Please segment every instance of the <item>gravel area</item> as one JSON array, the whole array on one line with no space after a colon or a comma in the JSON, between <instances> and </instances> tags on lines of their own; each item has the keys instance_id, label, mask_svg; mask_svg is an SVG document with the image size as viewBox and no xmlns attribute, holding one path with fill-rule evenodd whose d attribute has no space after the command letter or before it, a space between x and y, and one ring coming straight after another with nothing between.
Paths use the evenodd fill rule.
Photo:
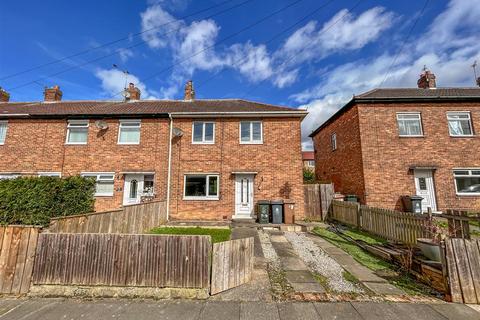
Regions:
<instances>
[{"instance_id":1,"label":"gravel area","mask_svg":"<svg viewBox=\"0 0 480 320\"><path fill-rule=\"evenodd\" d=\"M270 264L270 266L276 269L280 269L280 260L274 248L273 247L269 237L268 233L262 230L258 230L258 233L262 249L266 262Z\"/></svg>"},{"instance_id":2,"label":"gravel area","mask_svg":"<svg viewBox=\"0 0 480 320\"><path fill-rule=\"evenodd\" d=\"M284 235L291 244L296 252L313 271L325 277L331 290L341 293L360 293L365 292L359 286L345 279L343 275L344 269L333 259L303 234L303 233L285 232Z\"/></svg>"}]
</instances>

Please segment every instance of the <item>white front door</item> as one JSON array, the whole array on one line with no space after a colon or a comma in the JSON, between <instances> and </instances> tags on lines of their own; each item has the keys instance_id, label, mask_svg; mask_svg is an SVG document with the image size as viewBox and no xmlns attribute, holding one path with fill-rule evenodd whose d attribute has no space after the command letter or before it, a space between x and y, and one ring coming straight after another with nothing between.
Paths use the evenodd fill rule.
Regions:
<instances>
[{"instance_id":1,"label":"white front door","mask_svg":"<svg viewBox=\"0 0 480 320\"><path fill-rule=\"evenodd\" d=\"M422 204L422 210L427 212L427 208L431 208L433 212L437 210L436 204L435 191L433 179L433 174L432 170L415 170L414 173L415 179L416 195L423 197Z\"/></svg>"},{"instance_id":2,"label":"white front door","mask_svg":"<svg viewBox=\"0 0 480 320\"><path fill-rule=\"evenodd\" d=\"M144 175L134 174L126 174L125 177L124 190L123 205L136 204L140 203L141 199L141 195L144 189Z\"/></svg>"},{"instance_id":3,"label":"white front door","mask_svg":"<svg viewBox=\"0 0 480 320\"><path fill-rule=\"evenodd\" d=\"M237 174L235 181L235 218L250 218L253 216L254 190L254 175L244 174Z\"/></svg>"}]
</instances>

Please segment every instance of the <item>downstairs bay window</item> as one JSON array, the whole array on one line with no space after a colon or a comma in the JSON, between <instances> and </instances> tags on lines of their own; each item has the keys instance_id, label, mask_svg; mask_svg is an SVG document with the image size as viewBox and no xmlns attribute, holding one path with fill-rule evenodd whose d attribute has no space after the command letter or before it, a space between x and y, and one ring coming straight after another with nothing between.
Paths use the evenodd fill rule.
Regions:
<instances>
[{"instance_id":1,"label":"downstairs bay window","mask_svg":"<svg viewBox=\"0 0 480 320\"><path fill-rule=\"evenodd\" d=\"M219 175L213 174L188 174L184 176L184 199L189 200L219 200Z\"/></svg>"},{"instance_id":2,"label":"downstairs bay window","mask_svg":"<svg viewBox=\"0 0 480 320\"><path fill-rule=\"evenodd\" d=\"M475 169L455 169L453 172L454 174L456 191L457 195L480 195L480 168Z\"/></svg>"}]
</instances>

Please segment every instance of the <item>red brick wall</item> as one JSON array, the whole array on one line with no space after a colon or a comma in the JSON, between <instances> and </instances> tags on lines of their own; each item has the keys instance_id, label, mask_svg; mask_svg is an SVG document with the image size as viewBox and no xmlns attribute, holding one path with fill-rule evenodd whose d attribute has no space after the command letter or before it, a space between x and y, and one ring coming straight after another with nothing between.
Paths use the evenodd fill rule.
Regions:
<instances>
[{"instance_id":1,"label":"red brick wall","mask_svg":"<svg viewBox=\"0 0 480 320\"><path fill-rule=\"evenodd\" d=\"M219 220L225 217L229 219L234 214L235 192L235 176L231 172L238 171L258 172L254 180L254 200L266 199L270 200L285 198L281 191L288 183L291 189L290 198L296 202L295 214L298 219L303 218L303 187L300 126L300 119L280 118L271 118L263 119L263 145L247 145L239 143L239 119L229 119L219 118L215 120L215 145L200 145L191 143L192 119L175 119L174 127L181 128L184 132L183 137L176 139L173 151L171 209L170 216L174 219L204 219ZM207 201L183 200L184 174L193 172L206 173L220 173L220 199Z\"/></svg>"},{"instance_id":2,"label":"red brick wall","mask_svg":"<svg viewBox=\"0 0 480 320\"><path fill-rule=\"evenodd\" d=\"M359 124L357 107L353 107L336 120L314 136L313 141L315 152L316 177L320 180L326 182L333 182L335 191L345 194L357 194L364 202L364 186ZM331 144L331 135L336 132L337 142L337 149L333 151Z\"/></svg>"},{"instance_id":3,"label":"red brick wall","mask_svg":"<svg viewBox=\"0 0 480 320\"><path fill-rule=\"evenodd\" d=\"M405 194L415 194L414 176L409 167L417 165L436 166L438 170L434 171L434 180L438 210L444 210L448 208L480 210L480 196L457 196L455 190L453 168L480 168L480 105L468 103L430 104L417 104L394 104L384 105L380 104L359 106L360 121L367 201L371 205L382 207L400 209L401 205L398 197ZM450 137L446 115L446 111L470 111L473 125L476 136L467 138ZM424 136L419 138L411 138L399 137L396 119L396 112L421 112Z\"/></svg>"}]
</instances>

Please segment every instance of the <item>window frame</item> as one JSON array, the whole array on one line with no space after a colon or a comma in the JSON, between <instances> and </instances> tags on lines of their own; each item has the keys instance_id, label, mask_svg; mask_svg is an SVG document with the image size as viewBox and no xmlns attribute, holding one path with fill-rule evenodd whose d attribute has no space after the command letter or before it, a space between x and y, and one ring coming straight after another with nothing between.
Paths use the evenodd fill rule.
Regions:
<instances>
[{"instance_id":1,"label":"window frame","mask_svg":"<svg viewBox=\"0 0 480 320\"><path fill-rule=\"evenodd\" d=\"M183 194L183 200L208 200L208 201L212 200L216 201L220 199L220 174L214 173L185 173L184 175ZM187 196L186 193L186 181L187 177L205 177L206 179L206 190L206 196ZM209 185L210 177L216 177L217 179L217 195L213 196L209 196Z\"/></svg>"},{"instance_id":2,"label":"window frame","mask_svg":"<svg viewBox=\"0 0 480 320\"><path fill-rule=\"evenodd\" d=\"M399 136L400 137L413 137L411 138L420 137L424 137L423 122L421 112L397 112L396 115L397 128ZM405 134L401 134L400 131L399 120L405 120L403 119L399 119L400 114L401 115L417 115L420 123L420 134L412 135Z\"/></svg>"},{"instance_id":3,"label":"window frame","mask_svg":"<svg viewBox=\"0 0 480 320\"><path fill-rule=\"evenodd\" d=\"M450 137L470 137L474 136L474 131L471 114L470 111L447 111L446 113L447 121L447 125ZM471 134L465 135L466 134L459 135L453 135L450 129L450 122L449 115L468 115L468 120L470 128Z\"/></svg>"},{"instance_id":4,"label":"window frame","mask_svg":"<svg viewBox=\"0 0 480 320\"><path fill-rule=\"evenodd\" d=\"M39 177L56 177L61 178L61 172L38 172L37 175Z\"/></svg>"},{"instance_id":5,"label":"window frame","mask_svg":"<svg viewBox=\"0 0 480 320\"><path fill-rule=\"evenodd\" d=\"M89 126L90 122L89 120L68 120L67 123L67 127L66 140L65 144L70 145L87 145L88 143ZM86 130L86 141L84 142L70 142L69 140L70 136L71 128L85 128ZM71 124L83 124L85 125L81 127L77 126L78 127L71 126Z\"/></svg>"},{"instance_id":6,"label":"window frame","mask_svg":"<svg viewBox=\"0 0 480 320\"><path fill-rule=\"evenodd\" d=\"M261 120L247 120L243 121L239 121L239 140L240 144L263 144L264 139L263 138L263 121ZM242 127L242 123L250 123L249 128L250 132L249 133L249 138L251 138L247 141L242 141L242 134L241 129ZM253 123L260 123L260 140L253 140Z\"/></svg>"},{"instance_id":7,"label":"window frame","mask_svg":"<svg viewBox=\"0 0 480 320\"><path fill-rule=\"evenodd\" d=\"M214 121L193 121L192 124L192 144L215 144L215 134L216 126ZM202 124L202 140L200 141L195 141L194 138L194 134L195 124ZM213 139L214 140L210 141L205 140L205 135L206 131L205 128L207 123L213 125Z\"/></svg>"},{"instance_id":8,"label":"window frame","mask_svg":"<svg viewBox=\"0 0 480 320\"><path fill-rule=\"evenodd\" d=\"M121 119L123 120L119 120L117 143L117 144L122 145L139 145L141 140L141 120L137 119ZM129 128L127 127L122 127L122 124L126 124L127 123L138 123L138 132L139 132L138 142L121 142L120 140L121 136L122 128ZM137 128L137 127L129 127L132 128Z\"/></svg>"},{"instance_id":9,"label":"window frame","mask_svg":"<svg viewBox=\"0 0 480 320\"><path fill-rule=\"evenodd\" d=\"M96 184L95 187L96 188L100 176L105 176L109 175L112 176L112 179L101 179L101 181L112 181L113 183L113 188L111 193L98 193L96 189L95 189L95 193L94 196L97 197L110 197L114 196L115 190L115 172L82 172L81 175L83 177L95 177Z\"/></svg>"},{"instance_id":10,"label":"window frame","mask_svg":"<svg viewBox=\"0 0 480 320\"><path fill-rule=\"evenodd\" d=\"M338 149L337 135L335 131L333 134L332 132L330 139L331 147L332 151L334 151Z\"/></svg>"},{"instance_id":11,"label":"window frame","mask_svg":"<svg viewBox=\"0 0 480 320\"><path fill-rule=\"evenodd\" d=\"M452 170L453 172L454 183L456 195L461 196L480 196L480 192L471 193L459 192L457 182L457 177L462 178L480 178L480 174L473 174L472 170L473 171L480 171L480 168L455 168ZM460 175L455 175L455 171L467 171L470 173L466 175L458 174Z\"/></svg>"},{"instance_id":12,"label":"window frame","mask_svg":"<svg viewBox=\"0 0 480 320\"><path fill-rule=\"evenodd\" d=\"M0 145L4 145L7 137L8 127L8 120L0 120L0 125L5 125L5 136L0 141Z\"/></svg>"}]
</instances>

